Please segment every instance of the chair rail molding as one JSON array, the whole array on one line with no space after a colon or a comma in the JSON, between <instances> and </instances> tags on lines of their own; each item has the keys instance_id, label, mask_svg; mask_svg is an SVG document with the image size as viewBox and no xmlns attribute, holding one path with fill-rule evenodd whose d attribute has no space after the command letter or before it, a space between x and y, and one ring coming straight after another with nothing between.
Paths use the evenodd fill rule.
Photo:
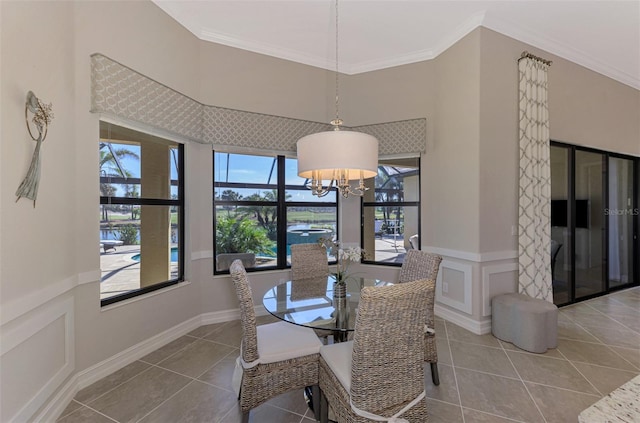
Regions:
<instances>
[{"instance_id":1,"label":"chair rail molding","mask_svg":"<svg viewBox=\"0 0 640 423\"><path fill-rule=\"evenodd\" d=\"M53 283L48 284L43 288L16 299L12 300L5 304L0 309L0 325L3 326L11 321L36 309L48 303L59 296L74 288L79 283L80 275L76 275Z\"/></svg>"},{"instance_id":2,"label":"chair rail molding","mask_svg":"<svg viewBox=\"0 0 640 423\"><path fill-rule=\"evenodd\" d=\"M449 249L431 246L425 246L421 249L433 253L446 257L469 261L479 263L495 261L518 259L518 250L508 250L479 253L471 252L460 250Z\"/></svg>"}]
</instances>

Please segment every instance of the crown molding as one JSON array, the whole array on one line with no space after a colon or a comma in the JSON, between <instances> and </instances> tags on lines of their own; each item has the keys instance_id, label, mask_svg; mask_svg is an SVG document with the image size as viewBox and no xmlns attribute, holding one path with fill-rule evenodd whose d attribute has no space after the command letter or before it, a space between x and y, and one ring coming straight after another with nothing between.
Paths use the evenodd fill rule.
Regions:
<instances>
[{"instance_id":1,"label":"crown molding","mask_svg":"<svg viewBox=\"0 0 640 423\"><path fill-rule=\"evenodd\" d=\"M605 63L596 59L591 58L585 53L559 41L531 31L515 23L510 21L489 16L485 16L482 26L552 54L596 72L636 89L640 89L640 67L638 70L638 75L631 75Z\"/></svg>"},{"instance_id":2,"label":"crown molding","mask_svg":"<svg viewBox=\"0 0 640 423\"><path fill-rule=\"evenodd\" d=\"M231 36L231 35L203 30L199 30L195 35L202 40L216 43L274 57L324 69L331 70L335 70L335 61L311 55L265 43L246 40ZM341 62L341 69L343 65Z\"/></svg>"},{"instance_id":3,"label":"crown molding","mask_svg":"<svg viewBox=\"0 0 640 423\"><path fill-rule=\"evenodd\" d=\"M543 34L535 33L523 27L518 23L495 17L483 11L474 15L452 31L431 48L426 49L379 60L354 63L340 62L340 72L349 75L384 69L407 64L434 59L472 31L481 26L530 45L572 62L636 89L640 90L640 68L637 75L630 74L597 59L592 58L583 52L552 38L547 37ZM191 25L168 5L161 2L153 1L166 13L195 35L199 39L299 63L332 71L335 70L335 61L329 59L307 54L266 43L237 38L227 34L214 32Z\"/></svg>"}]
</instances>

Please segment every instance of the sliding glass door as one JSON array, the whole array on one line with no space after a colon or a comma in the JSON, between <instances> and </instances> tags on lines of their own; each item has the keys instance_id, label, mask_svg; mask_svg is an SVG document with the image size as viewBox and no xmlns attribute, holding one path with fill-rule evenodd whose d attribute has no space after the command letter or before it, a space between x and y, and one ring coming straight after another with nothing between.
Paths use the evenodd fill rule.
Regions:
<instances>
[{"instance_id":1,"label":"sliding glass door","mask_svg":"<svg viewBox=\"0 0 640 423\"><path fill-rule=\"evenodd\" d=\"M640 223L638 195L640 184L639 160L632 157L553 142L551 148L551 269L555 305L564 305L606 293L611 290L638 284L640 253L638 234Z\"/></svg>"},{"instance_id":2,"label":"sliding glass door","mask_svg":"<svg viewBox=\"0 0 640 423\"><path fill-rule=\"evenodd\" d=\"M550 151L551 165L551 266L554 304L565 304L571 302L572 284L571 259L572 255L571 232L569 207L570 187L570 165L569 156L570 150L562 147L552 146Z\"/></svg>"},{"instance_id":3,"label":"sliding glass door","mask_svg":"<svg viewBox=\"0 0 640 423\"><path fill-rule=\"evenodd\" d=\"M605 207L604 184L603 178L605 163L605 158L604 154L589 151L575 150L575 197L573 203L573 220L575 231L575 298L578 299L606 292L605 253L605 221L603 212Z\"/></svg>"},{"instance_id":4,"label":"sliding glass door","mask_svg":"<svg viewBox=\"0 0 640 423\"><path fill-rule=\"evenodd\" d=\"M634 161L629 159L610 156L608 164L608 173L609 177L608 194L609 199L608 208L604 210L608 220L608 244L608 261L609 287L615 287L627 284L634 280L634 265L633 254L634 232L634 219L638 213L638 209L634 207L636 203L634 192Z\"/></svg>"}]
</instances>

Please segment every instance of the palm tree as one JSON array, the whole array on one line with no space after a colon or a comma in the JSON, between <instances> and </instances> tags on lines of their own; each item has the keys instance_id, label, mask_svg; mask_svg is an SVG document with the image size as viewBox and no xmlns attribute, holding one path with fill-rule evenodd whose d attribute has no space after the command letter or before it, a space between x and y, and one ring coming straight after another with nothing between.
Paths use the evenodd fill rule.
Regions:
<instances>
[{"instance_id":1,"label":"palm tree","mask_svg":"<svg viewBox=\"0 0 640 423\"><path fill-rule=\"evenodd\" d=\"M269 206L257 205L255 206L243 206L240 213L245 216L250 216L254 217L260 226L266 229L269 239L273 240L277 239L277 206ZM260 201L277 202L277 190L274 189L269 191L265 191L263 195L258 194L254 194L246 198L246 200L253 201ZM285 199L290 199L291 195L287 193Z\"/></svg>"},{"instance_id":2,"label":"palm tree","mask_svg":"<svg viewBox=\"0 0 640 423\"><path fill-rule=\"evenodd\" d=\"M114 186L103 181L103 179L112 176L128 178L132 176L131 172L123 168L121 163L121 159L128 158L139 160L139 155L131 150L124 148L113 149L112 143L100 142L100 156L99 167L101 176L100 191L100 196L114 196L117 190ZM103 220L108 221L108 217L106 207L102 206L103 216Z\"/></svg>"},{"instance_id":3,"label":"palm tree","mask_svg":"<svg viewBox=\"0 0 640 423\"><path fill-rule=\"evenodd\" d=\"M220 196L220 200L231 201L237 201L242 200L243 196L237 192L231 189L227 189L222 192ZM231 215L230 211L234 209L234 215L237 214L238 205L229 206L231 205L227 205L222 207L227 211L227 216L230 217Z\"/></svg>"}]
</instances>

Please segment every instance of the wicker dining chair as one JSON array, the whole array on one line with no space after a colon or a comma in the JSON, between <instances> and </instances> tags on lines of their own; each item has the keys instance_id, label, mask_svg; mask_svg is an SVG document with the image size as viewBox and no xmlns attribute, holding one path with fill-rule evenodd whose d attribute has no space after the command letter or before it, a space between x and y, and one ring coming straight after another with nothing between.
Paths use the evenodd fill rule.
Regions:
<instances>
[{"instance_id":1,"label":"wicker dining chair","mask_svg":"<svg viewBox=\"0 0 640 423\"><path fill-rule=\"evenodd\" d=\"M294 280L310 278L324 276L328 276L329 270L327 254L326 249L321 245L313 243L306 244L291 244L291 265L292 279Z\"/></svg>"},{"instance_id":2,"label":"wicker dining chair","mask_svg":"<svg viewBox=\"0 0 640 423\"><path fill-rule=\"evenodd\" d=\"M436 281L442 257L438 255L418 250L409 250L406 255L400 271L399 281L400 283L413 281L421 279L427 279ZM424 361L430 363L433 385L439 385L439 376L437 364L438 359L435 333L434 310L435 294L427 304L427 317L426 322L427 328L425 332L425 357Z\"/></svg>"},{"instance_id":3,"label":"wicker dining chair","mask_svg":"<svg viewBox=\"0 0 640 423\"><path fill-rule=\"evenodd\" d=\"M381 287L366 287L362 288L353 341L323 346L320 351L319 381L321 394L320 409L320 422L327 422L329 406L333 412L334 419L341 423L357 423L405 419L410 422L427 422L423 358L424 340L423 334L426 311L424 304L433 293L434 281L420 280L413 282Z\"/></svg>"},{"instance_id":4,"label":"wicker dining chair","mask_svg":"<svg viewBox=\"0 0 640 423\"><path fill-rule=\"evenodd\" d=\"M311 329L288 323L284 321L257 326L252 293L244 266L240 260L235 260L230 267L230 273L233 280L240 305L241 321L243 333L241 344L240 355L236 362L236 371L241 373L240 389L238 397L244 423L248 422L250 410L270 399L285 392L298 389L302 390L307 386L314 386L314 410L319 410L318 370L319 350L322 344Z\"/></svg>"},{"instance_id":5,"label":"wicker dining chair","mask_svg":"<svg viewBox=\"0 0 640 423\"><path fill-rule=\"evenodd\" d=\"M292 279L297 282L295 285L295 291L291 291L292 300L296 299L301 293L306 294L313 292L319 293L317 289L319 287L318 282L319 278L326 278L329 274L329 269L326 249L322 245L315 243L308 243L304 244L291 244L291 263ZM328 343L328 338L333 332L329 330L319 329L313 329L318 337L322 338L324 343ZM308 289L304 289L304 285L298 282L305 280ZM324 291L326 294L326 281L325 279Z\"/></svg>"}]
</instances>

